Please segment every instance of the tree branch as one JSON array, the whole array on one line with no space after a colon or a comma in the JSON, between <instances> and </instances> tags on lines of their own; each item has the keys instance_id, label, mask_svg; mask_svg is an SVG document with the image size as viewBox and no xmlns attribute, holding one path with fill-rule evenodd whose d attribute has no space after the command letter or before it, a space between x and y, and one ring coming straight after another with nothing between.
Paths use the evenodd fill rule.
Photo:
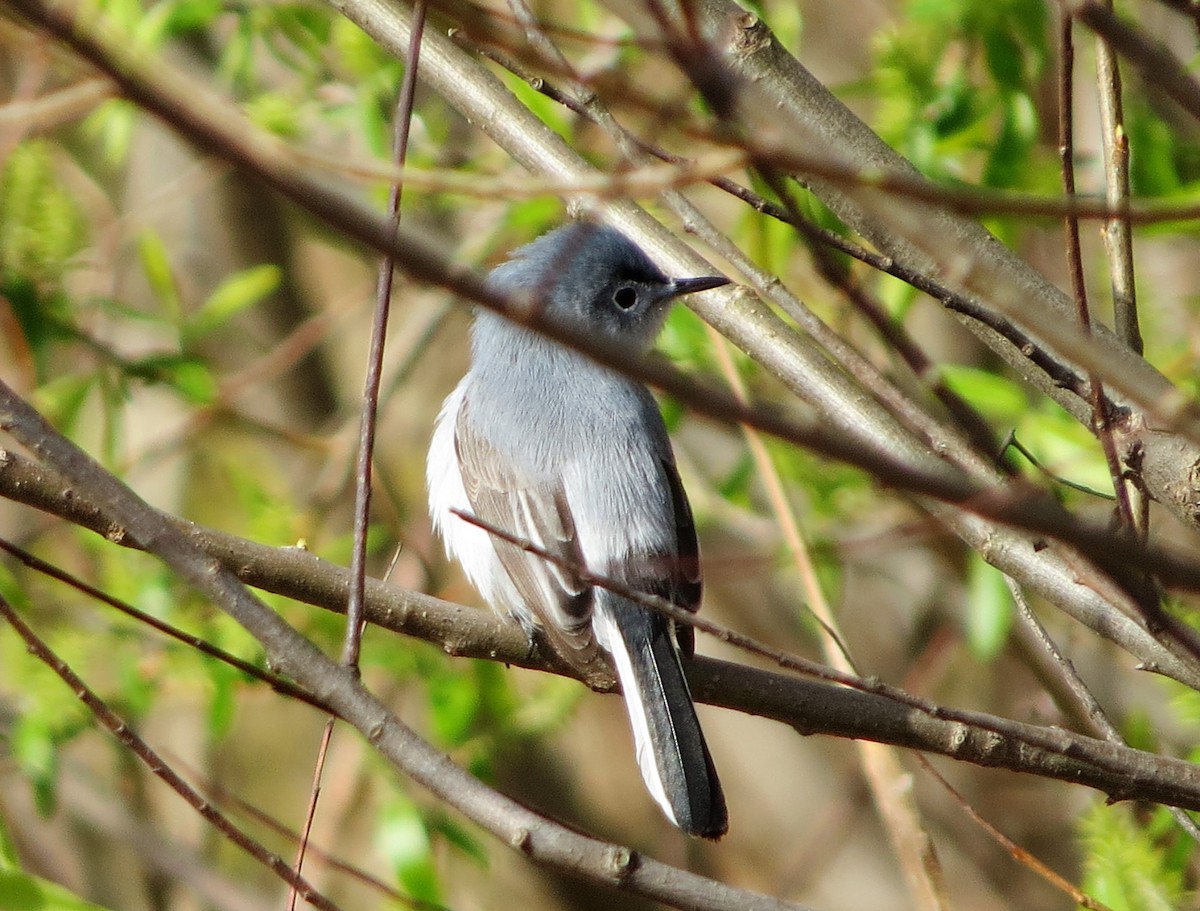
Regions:
<instances>
[{"instance_id":1,"label":"tree branch","mask_svg":"<svg viewBox=\"0 0 1200 911\"><path fill-rule=\"evenodd\" d=\"M1177 760L1129 749L1090 751L1102 741L986 715L893 698L898 693L874 681L858 681L859 685L881 692L859 691L697 655L686 667L694 696L702 702L778 721L804 733L870 740L943 755L966 762L1088 785L1119 799L1143 799L1200 809L1200 769ZM488 613L367 579L365 617L374 625L434 643L450 655L487 659L571 677L574 673L528 640L518 625ZM296 548L273 548L155 513L193 547L253 586L335 612L344 612L349 571ZM136 536L107 520L97 506L62 477L12 453L0 454L0 493L101 533L122 546L139 547ZM1146 634L1118 614L1117 627L1132 638Z\"/></svg>"}]
</instances>

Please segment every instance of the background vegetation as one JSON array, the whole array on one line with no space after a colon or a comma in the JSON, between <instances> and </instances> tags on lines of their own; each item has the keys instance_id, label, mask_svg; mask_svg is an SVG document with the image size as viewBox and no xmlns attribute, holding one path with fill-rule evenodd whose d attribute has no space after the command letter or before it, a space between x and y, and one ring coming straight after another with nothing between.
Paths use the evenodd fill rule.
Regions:
<instances>
[{"instance_id":1,"label":"background vegetation","mask_svg":"<svg viewBox=\"0 0 1200 911\"><path fill-rule=\"evenodd\" d=\"M1184 4L1129 0L1107 19L1105 4L1006 0L882 0L724 5L513 3L431 8L412 124L377 441L368 569L397 592L367 591L372 620L360 660L363 681L396 715L484 783L569 826L704 876L681 893L658 867L612 872L544 852L541 829L523 856L463 801L413 782L390 752L340 725L333 739L304 873L340 908L641 907L650 895L681 907L761 907L741 889L821 908L1191 908L1200 870L1196 827L1179 807L1200 808L1200 777L1190 767L1200 726L1200 651L1193 636L1200 490L1194 396L1200 335L1195 235L1200 149L1188 71L1199 33ZM273 549L255 557L235 541L222 560L261 589L264 603L328 655L338 654L346 622L335 612L345 578L294 549L349 566L359 416L379 258L366 213L384 212L411 10L367 1L98 0L71 31L53 23L79 6L12 0L0 14L0 378L109 471L162 511ZM711 662L698 670L703 720L730 799L731 833L719 844L689 842L661 819L639 782L619 699L592 693L491 617L405 592L479 604L431 535L423 487L424 450L439 404L465 368L469 307L430 255L480 271L568 216L568 207L613 219L678 274L698 268L673 234L743 286L672 314L659 349L687 377L662 398L701 531L707 587L704 616L859 689L803 688L793 670L703 633L700 653L789 675L751 677ZM277 908L287 889L152 775L9 625L0 625L0 908ZM305 816L325 713L7 554L0 562L0 595L98 696L208 800L290 864ZM145 539L3 407L0 424L0 537L118 600L263 669L281 667L328 706L331 697L157 557L121 545ZM1081 250L1073 256L1059 130L1061 86L1070 86ZM1115 333L1084 335L1058 286ZM922 182L852 125L855 114L932 183ZM1061 42L1063 12L1075 14L1073 73ZM1096 32L1122 53L1123 87ZM696 163L664 166L648 146ZM750 189L739 200L710 176ZM1015 256L989 247L982 224Z\"/></svg>"}]
</instances>

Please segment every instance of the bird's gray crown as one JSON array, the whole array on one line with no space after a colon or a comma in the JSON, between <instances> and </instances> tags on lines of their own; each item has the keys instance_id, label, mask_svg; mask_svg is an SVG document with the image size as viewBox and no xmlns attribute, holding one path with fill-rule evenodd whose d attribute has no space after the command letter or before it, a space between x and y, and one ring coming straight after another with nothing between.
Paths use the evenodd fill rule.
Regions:
<instances>
[{"instance_id":1,"label":"bird's gray crown","mask_svg":"<svg viewBox=\"0 0 1200 911\"><path fill-rule=\"evenodd\" d=\"M549 318L562 321L581 330L602 332L612 338L648 348L661 325L671 298L676 294L675 283L664 274L637 245L613 228L588 222L574 222L550 232L514 252L509 260L492 271L488 282L499 291L532 295Z\"/></svg>"}]
</instances>

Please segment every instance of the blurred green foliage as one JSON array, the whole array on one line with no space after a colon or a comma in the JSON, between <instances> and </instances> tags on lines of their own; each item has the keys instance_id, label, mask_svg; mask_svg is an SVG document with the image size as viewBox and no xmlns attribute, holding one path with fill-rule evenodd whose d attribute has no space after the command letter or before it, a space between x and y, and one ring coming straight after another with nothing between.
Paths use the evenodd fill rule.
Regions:
<instances>
[{"instance_id":1,"label":"blurred green foliage","mask_svg":"<svg viewBox=\"0 0 1200 911\"><path fill-rule=\"evenodd\" d=\"M88 238L88 223L72 192L57 175L53 161L55 150L48 141L33 139L20 144L8 155L0 172L0 275L6 284L20 280L38 287L54 287L69 267L72 257L82 249ZM23 307L17 315L30 319L28 311Z\"/></svg>"},{"instance_id":2,"label":"blurred green foliage","mask_svg":"<svg viewBox=\"0 0 1200 911\"><path fill-rule=\"evenodd\" d=\"M1126 805L1113 806L1097 803L1081 816L1079 822L1080 837L1085 851L1083 889L1094 898L1115 911L1172 911L1183 906L1186 893L1185 884L1188 860L1194 848L1161 807L1147 819Z\"/></svg>"},{"instance_id":3,"label":"blurred green foliage","mask_svg":"<svg viewBox=\"0 0 1200 911\"><path fill-rule=\"evenodd\" d=\"M126 100L99 104L82 125L19 141L0 164L0 302L13 315L15 347L29 354L28 394L54 424L182 515L276 546L307 544L327 560L349 563L348 484L328 479L345 466L355 387L331 427L308 427L256 386L243 402L232 389L244 364L228 351L279 354L254 348L273 301L319 283L345 250L292 217L294 262L226 262L212 283L199 287L196 263L142 211L125 211L122 191L145 116ZM868 100L874 127L932 179L958 185L1057 192L1059 176L1046 97L1053 78L1053 27L1044 0L901 0L874 35L874 70L845 95ZM329 6L299 2L237 3L221 0L99 0L98 5L138 49L182 51L256 125L298 148L336 150L328 159L389 156L395 95L404 67ZM0 591L131 725L151 724L170 696L196 709L202 757L229 753L249 701L268 696L260 683L6 562L0 562ZM493 781L507 755L569 723L584 688L550 674L517 690L508 670L492 662L451 659L432 646L369 630L361 659L364 675L417 705L421 732L474 774ZM1194 852L1161 812L1096 805L1074 820L1087 889L1114 909L1179 907L1192 883L1186 872ZM250 634L187 590L154 561L88 534L33 524L26 543L117 597L259 665L265 660ZM0 629L0 694L17 709L5 745L42 814L55 810L63 756L86 738L102 739L87 711L61 682ZM414 899L446 901L445 853L485 866L489 848L479 836L407 784L383 773L359 820L396 883ZM860 472L768 439L768 452L808 536L823 586L836 605L845 585L843 537L880 531L880 485ZM1003 435L1011 430L1051 473L1104 491L1111 483L1095 439L1064 412L997 368L941 363L939 373ZM754 526L737 544L792 583L793 565L781 540L760 530L769 509L755 463L732 433L694 473L702 534ZM406 194L423 227L478 240L471 254L487 258L525 242L565 217L558 198L465 201L444 194ZM935 594L982 674L1007 653L1014 606L1001 576L977 556L947 546L956 574ZM1200 187L1200 146L1175 130L1140 92L1126 93L1134 188L1139 195L1191 199ZM844 305L815 280L796 231L745 207L728 216L729 229L760 267L804 288L811 306L839 330L855 326ZM464 140L466 125L430 96L419 101L410 164L500 173L512 163L489 143ZM367 534L372 570L382 572L397 549L412 562L405 585L436 578L437 547L424 539L422 491L403 489L390 511L380 506ZM682 306L670 314L658 349L678 367L714 379L720 375L709 330ZM504 84L565 139L603 168L614 153L579 120L516 77L503 75ZM18 870L0 817L0 911L10 895L28 896L21 908L84 908L82 900ZM263 594L264 600L332 655L340 648L344 618ZM763 0L750 4L789 49L798 49L806 26L804 5ZM645 66L650 52L629 42L573 50L598 72ZM907 323L919 294L893 279L865 278L894 319ZM736 371L757 399L776 399L779 388L742 352L730 351ZM1150 340L1179 354L1175 375L1193 383L1189 335L1170 324ZM1158 717L1130 708L1126 734L1136 744L1161 749ZM623 41L632 33L589 3L570 22ZM418 464L428 431L404 424L394 440L407 463ZM325 296L370 297L351 268L320 290ZM331 360L349 350L353 388L361 366L354 342L333 334L320 343ZM1195 701L1180 697L1162 711L1172 727L1197 724ZM824 227L845 230L825 207L798 193L797 205ZM994 219L1000 237L1018 247L1028 238L1028 223ZM396 411L413 410L444 377L431 367L420 397L401 398ZM669 398L662 406L672 432L685 430L690 415ZM84 280L87 269L121 270L121 280ZM427 360L462 360L462 339ZM1087 504L1084 493L1054 487L1069 506ZM114 778L118 789L135 791L135 776L126 770ZM162 439L132 445L147 423ZM1144 236L1195 229L1173 225L1143 230ZM863 269L839 257L840 267L862 280ZM406 285L405 308L426 304ZM920 560L941 566L932 548Z\"/></svg>"},{"instance_id":4,"label":"blurred green foliage","mask_svg":"<svg viewBox=\"0 0 1200 911\"><path fill-rule=\"evenodd\" d=\"M1040 123L1035 102L1039 81L1047 71L1049 54L1046 4L1033 0L905 0L901 17L878 34L872 90L878 104L873 123L882 136L914 162L927 176L938 180L979 182L988 187L1033 189L1046 172L1037 163Z\"/></svg>"}]
</instances>

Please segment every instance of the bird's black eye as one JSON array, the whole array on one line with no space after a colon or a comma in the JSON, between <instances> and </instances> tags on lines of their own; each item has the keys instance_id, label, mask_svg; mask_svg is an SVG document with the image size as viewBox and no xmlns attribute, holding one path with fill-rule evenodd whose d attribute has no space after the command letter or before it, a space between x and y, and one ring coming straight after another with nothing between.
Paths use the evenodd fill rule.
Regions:
<instances>
[{"instance_id":1,"label":"bird's black eye","mask_svg":"<svg viewBox=\"0 0 1200 911\"><path fill-rule=\"evenodd\" d=\"M629 310L637 303L638 295L636 289L630 286L623 286L616 290L613 296L614 303L622 310Z\"/></svg>"}]
</instances>

